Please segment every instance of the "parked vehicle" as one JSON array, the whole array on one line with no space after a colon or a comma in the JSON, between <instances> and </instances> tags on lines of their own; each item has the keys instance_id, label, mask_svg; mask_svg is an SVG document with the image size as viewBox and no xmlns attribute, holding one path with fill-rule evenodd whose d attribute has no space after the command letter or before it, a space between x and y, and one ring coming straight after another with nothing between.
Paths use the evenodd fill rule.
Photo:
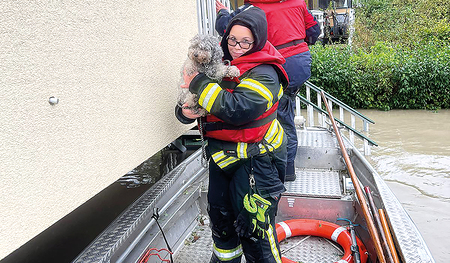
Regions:
<instances>
[{"instance_id":1,"label":"parked vehicle","mask_svg":"<svg viewBox=\"0 0 450 263\"><path fill-rule=\"evenodd\" d=\"M323 43L321 44L338 43L347 43L351 37L351 27L353 23L354 19L354 11L352 8L351 1L320 1L317 6L314 4L318 2L309 2L308 8L311 12L318 22L321 28L321 34L318 39Z\"/></svg>"}]
</instances>

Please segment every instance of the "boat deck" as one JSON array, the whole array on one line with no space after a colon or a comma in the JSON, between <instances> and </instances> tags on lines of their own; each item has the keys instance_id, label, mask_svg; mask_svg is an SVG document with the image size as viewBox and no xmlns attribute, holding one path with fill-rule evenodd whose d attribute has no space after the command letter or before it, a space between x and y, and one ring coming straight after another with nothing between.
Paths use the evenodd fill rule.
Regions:
<instances>
[{"instance_id":1,"label":"boat deck","mask_svg":"<svg viewBox=\"0 0 450 263\"><path fill-rule=\"evenodd\" d=\"M164 251L156 252L153 248L165 248L166 244L154 219L155 211L159 209L159 216L158 222L162 227L169 244L175 253L174 258L176 263L209 262L212 251L212 240L206 211L207 203L206 199L208 174L201 161L201 151L197 151L187 158L148 190L126 210L73 261L74 263L123 262L168 262L168 254ZM285 184L287 191L281 196L276 222L292 219L317 219L343 225L348 223L337 218L349 219L360 226L355 230L366 246L369 258L376 254L367 232L361 209L353 197L353 191L336 138L333 133L324 128L310 128L298 130L299 145L296 160L296 180ZM385 183L368 163L359 151L353 149L349 142L344 141L361 185L368 185L377 190L375 200L379 206L383 203L394 232L394 237L402 254L402 263L435 263L416 227ZM305 263L337 262L343 254L342 249L336 244L326 239L314 237L293 237L280 243L282 256ZM153 255L143 261L147 252L152 251Z\"/></svg>"},{"instance_id":2,"label":"boat deck","mask_svg":"<svg viewBox=\"0 0 450 263\"><path fill-rule=\"evenodd\" d=\"M305 263L337 262L344 254L341 248L336 244L324 238L309 236L300 236L298 237L293 237L280 243L280 247L282 255L290 259ZM174 258L174 262L181 263L188 263L192 262L205 263L209 263L211 257L213 244L211 236L211 232L208 221L203 225L199 223L190 236L185 241L184 245ZM241 262L246 262L243 256Z\"/></svg>"},{"instance_id":3,"label":"boat deck","mask_svg":"<svg viewBox=\"0 0 450 263\"><path fill-rule=\"evenodd\" d=\"M330 132L323 130L298 130L299 145L296 172L296 180L285 184L287 190L280 201L280 212L277 218L277 222L298 217L297 213L307 213L314 208L308 209L301 200L307 199L309 204L311 199L315 199L315 204L320 204L325 210L330 211L329 207L334 206L331 202L336 201L344 197L343 185L341 181L341 174L340 169L344 167L335 160L339 147L335 138ZM282 255L290 259L305 263L334 262L338 261L344 254L339 245L327 239L310 236L299 236L290 238L281 242L280 247ZM188 262L209 262L211 256L213 244L207 216L202 216L191 235L187 237L182 247L176 254L174 261L179 263ZM328 215L336 220L336 212ZM320 168L312 168L313 165ZM245 262L244 256L241 262Z\"/></svg>"}]
</instances>

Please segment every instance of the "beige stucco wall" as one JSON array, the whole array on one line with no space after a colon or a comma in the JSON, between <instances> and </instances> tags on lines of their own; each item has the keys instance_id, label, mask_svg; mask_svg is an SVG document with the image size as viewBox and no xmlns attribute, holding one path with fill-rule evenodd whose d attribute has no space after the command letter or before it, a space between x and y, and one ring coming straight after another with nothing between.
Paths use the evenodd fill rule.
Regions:
<instances>
[{"instance_id":1,"label":"beige stucco wall","mask_svg":"<svg viewBox=\"0 0 450 263\"><path fill-rule=\"evenodd\" d=\"M179 136L190 127L179 124L173 115L181 66L187 52L188 40L197 33L196 1L175 0L119 1L102 0L90 1L25 1L3 0L0 5L0 174L2 183L0 197L0 259L4 257L158 151ZM48 100L52 95L60 99L59 104L51 106Z\"/></svg>"}]
</instances>

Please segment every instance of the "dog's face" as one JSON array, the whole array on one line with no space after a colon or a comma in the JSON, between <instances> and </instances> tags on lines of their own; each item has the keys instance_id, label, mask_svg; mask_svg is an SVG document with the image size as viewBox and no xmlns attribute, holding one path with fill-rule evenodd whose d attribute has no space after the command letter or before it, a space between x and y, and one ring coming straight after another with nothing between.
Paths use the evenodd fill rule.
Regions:
<instances>
[{"instance_id":1,"label":"dog's face","mask_svg":"<svg viewBox=\"0 0 450 263\"><path fill-rule=\"evenodd\" d=\"M211 50L208 50L203 47L203 49L198 48L198 45L194 46L191 46L188 51L188 58L199 63L203 64L207 63L211 61Z\"/></svg>"},{"instance_id":2,"label":"dog's face","mask_svg":"<svg viewBox=\"0 0 450 263\"><path fill-rule=\"evenodd\" d=\"M201 64L206 64L212 61L222 58L223 54L217 38L209 35L197 35L191 40L191 44L188 50L188 58Z\"/></svg>"}]
</instances>

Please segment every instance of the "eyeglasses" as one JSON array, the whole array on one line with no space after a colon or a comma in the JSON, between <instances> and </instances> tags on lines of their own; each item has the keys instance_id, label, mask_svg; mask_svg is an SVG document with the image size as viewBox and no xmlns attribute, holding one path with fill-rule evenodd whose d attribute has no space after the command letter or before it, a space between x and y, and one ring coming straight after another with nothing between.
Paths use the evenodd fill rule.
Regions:
<instances>
[{"instance_id":1,"label":"eyeglasses","mask_svg":"<svg viewBox=\"0 0 450 263\"><path fill-rule=\"evenodd\" d=\"M239 46L243 49L249 49L250 47L254 42L249 42L245 40L241 41L238 41L234 38L230 38L228 35L227 40L228 45L233 46L233 47L239 44Z\"/></svg>"}]
</instances>

